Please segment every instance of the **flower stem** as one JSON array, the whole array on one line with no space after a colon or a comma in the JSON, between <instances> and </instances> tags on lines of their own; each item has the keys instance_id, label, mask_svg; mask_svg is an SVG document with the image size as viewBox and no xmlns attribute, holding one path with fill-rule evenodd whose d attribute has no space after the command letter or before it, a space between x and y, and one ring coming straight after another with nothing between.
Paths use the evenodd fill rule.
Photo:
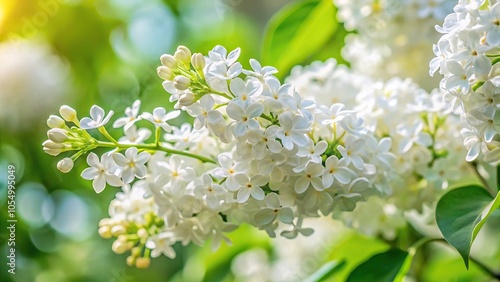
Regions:
<instances>
[{"instance_id":1,"label":"flower stem","mask_svg":"<svg viewBox=\"0 0 500 282\"><path fill-rule=\"evenodd\" d=\"M115 144L119 144L118 143L107 131L104 126L102 126L98 128L99 132L102 134L109 140Z\"/></svg>"},{"instance_id":2,"label":"flower stem","mask_svg":"<svg viewBox=\"0 0 500 282\"><path fill-rule=\"evenodd\" d=\"M160 139L161 131L161 127L158 126L156 129L155 134L155 145L159 147L160 145Z\"/></svg>"},{"instance_id":3,"label":"flower stem","mask_svg":"<svg viewBox=\"0 0 500 282\"><path fill-rule=\"evenodd\" d=\"M113 143L109 142L97 141L96 147L105 147L112 148L117 147L121 149L125 149L135 147L138 149L148 150L161 151L171 154L181 155L197 159L203 162L208 163L216 163L214 160L206 157L190 153L185 151L181 151L164 147L159 144L133 144Z\"/></svg>"}]
</instances>

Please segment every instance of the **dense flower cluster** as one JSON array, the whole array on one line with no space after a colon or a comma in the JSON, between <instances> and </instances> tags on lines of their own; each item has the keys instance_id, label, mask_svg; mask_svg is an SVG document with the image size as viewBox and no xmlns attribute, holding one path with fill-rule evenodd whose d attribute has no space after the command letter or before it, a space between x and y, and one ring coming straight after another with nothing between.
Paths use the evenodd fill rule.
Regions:
<instances>
[{"instance_id":1,"label":"dense flower cluster","mask_svg":"<svg viewBox=\"0 0 500 282\"><path fill-rule=\"evenodd\" d=\"M436 56L430 63L430 74L432 75L438 70L444 77L441 82L441 89L445 91L444 98L456 112L460 114L464 123L463 135L465 139L464 143L468 150L467 161L473 161L479 157L489 163L498 163L500 159L500 141L499 137L500 127L500 1L489 1L489 5L482 1L469 1L461 0L454 8L455 12L447 16L442 26L436 28L443 35L434 46L434 52Z\"/></svg>"},{"instance_id":2,"label":"dense flower cluster","mask_svg":"<svg viewBox=\"0 0 500 282\"><path fill-rule=\"evenodd\" d=\"M250 60L252 70L243 69L238 60L240 49L228 53L224 47L218 45L205 57L180 45L174 55L162 55L158 73L177 110L169 112L159 106L151 112L140 113L140 100L125 110L126 116L116 120L113 127L123 127L125 136L116 141L106 130L105 125L110 122L113 112L106 113L101 107L92 106L89 117L78 119L75 111L66 105L60 108L61 117L51 116L48 121L48 139L43 145L46 152L53 155L76 149L76 154L59 162L58 167L63 173L72 169L74 159L98 147L111 148L99 157L93 151L86 156L89 167L82 172L82 177L93 181L93 187L99 194L107 185L123 187L124 192L117 195L110 208L110 218L101 222L100 232L103 237L117 237L112 249L119 253L131 250L128 262L139 267L147 266L149 257L164 254L170 257L176 256L171 246L176 242L201 244L211 238L213 249L229 239L224 235L242 223L248 223L266 231L273 238L280 225L281 235L290 238L311 234L313 230L302 226L304 218L351 210L369 195L388 193L387 181L397 176L392 168L395 158L391 151L392 139L372 131L372 125L365 122L356 111L339 103L320 105L312 100L303 99L290 84L282 84L273 75L277 70L271 67L262 67L258 61ZM178 128L169 124L169 120L178 117L182 110L195 118L192 125L187 123ZM148 123L155 127L153 143L146 143L153 132L137 126ZM96 129L109 141L101 141L92 137L87 131ZM67 123L75 124L70 129Z\"/></svg>"},{"instance_id":3,"label":"dense flower cluster","mask_svg":"<svg viewBox=\"0 0 500 282\"><path fill-rule=\"evenodd\" d=\"M320 105L327 105L340 100L346 102L346 107L355 111L364 121L367 127L376 138L390 137L393 145L389 151L396 157L392 171L397 177L388 178L381 175L376 187L386 196L384 200L371 198L365 203L358 205L354 211L343 216L346 222L371 235L381 233L393 238L396 229L404 225L403 212L414 209L421 210L423 204L435 201L442 189L447 188L450 181L458 180L468 168L464 160L466 152L462 148L463 139L459 134L461 124L458 116L448 113L446 104L441 101L441 95L437 90L429 93L408 79L393 78L385 82L373 79L365 75L354 72L342 65L338 65L333 58L323 63L316 62L306 67L295 67L286 81L294 85L303 98L311 99Z\"/></svg>"},{"instance_id":4,"label":"dense flower cluster","mask_svg":"<svg viewBox=\"0 0 500 282\"><path fill-rule=\"evenodd\" d=\"M430 79L427 74L426 67L422 62L429 61L433 55L430 45L439 39L439 34L433 30L434 25L441 23L445 16L452 11L453 1L445 0L364 0L333 0L338 8L337 18L346 25L347 30L354 30L358 33L349 34L346 39L346 43L343 49L343 55L351 64L352 69L357 72L366 74L374 78L386 80L395 76L411 78L422 87L429 91L436 87L438 80Z\"/></svg>"}]
</instances>

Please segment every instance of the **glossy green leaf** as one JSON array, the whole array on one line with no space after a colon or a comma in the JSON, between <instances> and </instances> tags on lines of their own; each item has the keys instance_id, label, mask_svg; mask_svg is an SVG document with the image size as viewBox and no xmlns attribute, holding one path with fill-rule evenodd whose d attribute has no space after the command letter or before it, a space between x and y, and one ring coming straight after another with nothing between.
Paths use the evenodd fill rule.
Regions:
<instances>
[{"instance_id":1,"label":"glossy green leaf","mask_svg":"<svg viewBox=\"0 0 500 282\"><path fill-rule=\"evenodd\" d=\"M467 268L469 264L469 255L472 244L479 231L490 214L496 209L500 207L500 191L495 200L482 186L470 185L451 190L441 197L436 208L436 218L437 224L447 242L458 250L464 261Z\"/></svg>"},{"instance_id":2,"label":"glossy green leaf","mask_svg":"<svg viewBox=\"0 0 500 282\"><path fill-rule=\"evenodd\" d=\"M346 264L347 263L343 260L344 261L332 261L328 262L325 264L319 269L314 273L304 280L304 282L317 282L324 281L329 278L330 278L336 273L343 268Z\"/></svg>"},{"instance_id":3,"label":"glossy green leaf","mask_svg":"<svg viewBox=\"0 0 500 282\"><path fill-rule=\"evenodd\" d=\"M375 255L360 265L352 271L347 280L349 282L357 282L376 281L385 282L383 281L391 282L395 280L403 267L408 256L408 252L398 249L390 249L390 250Z\"/></svg>"},{"instance_id":4,"label":"glossy green leaf","mask_svg":"<svg viewBox=\"0 0 500 282\"><path fill-rule=\"evenodd\" d=\"M497 190L499 190L500 192L500 165L498 165L496 169L497 182L496 181L497 188L496 186Z\"/></svg>"},{"instance_id":5,"label":"glossy green leaf","mask_svg":"<svg viewBox=\"0 0 500 282\"><path fill-rule=\"evenodd\" d=\"M336 10L331 0L306 0L290 4L274 15L268 23L263 41L262 56L262 64L275 66L280 71L279 75L283 77L295 65L302 63L321 49L334 35L338 28L338 23L336 19ZM339 44L339 49L343 44Z\"/></svg>"}]
</instances>

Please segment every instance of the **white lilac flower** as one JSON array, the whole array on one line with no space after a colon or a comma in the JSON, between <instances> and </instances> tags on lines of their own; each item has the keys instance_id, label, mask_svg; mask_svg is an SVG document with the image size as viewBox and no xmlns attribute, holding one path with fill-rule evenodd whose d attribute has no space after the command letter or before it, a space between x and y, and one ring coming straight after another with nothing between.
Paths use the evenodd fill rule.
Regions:
<instances>
[{"instance_id":1,"label":"white lilac flower","mask_svg":"<svg viewBox=\"0 0 500 282\"><path fill-rule=\"evenodd\" d=\"M149 121L155 125L156 127L160 127L167 132L169 132L173 129L171 127L167 122L167 121L178 117L180 115L180 111L178 110L172 111L167 113L167 111L162 107L158 107L153 110L153 113L150 113L146 112L141 115L144 119Z\"/></svg>"},{"instance_id":2,"label":"white lilac flower","mask_svg":"<svg viewBox=\"0 0 500 282\"><path fill-rule=\"evenodd\" d=\"M273 153L277 153L281 151L282 147L280 143L276 140L276 136L278 131L278 126L271 126L267 128L266 127L265 131L259 130L252 130L247 133L248 140L252 145L252 154L257 160L264 158L268 152L266 148Z\"/></svg>"},{"instance_id":3,"label":"white lilac flower","mask_svg":"<svg viewBox=\"0 0 500 282\"><path fill-rule=\"evenodd\" d=\"M228 104L226 111L229 117L236 121L234 128L234 135L238 137L244 135L248 129L256 129L259 127L259 123L254 119L260 116L263 112L263 106L259 103L252 103L245 106L240 105L236 102L232 102Z\"/></svg>"},{"instance_id":4,"label":"white lilac flower","mask_svg":"<svg viewBox=\"0 0 500 282\"><path fill-rule=\"evenodd\" d=\"M126 117L123 117L118 119L113 123L113 127L116 128L123 127L124 125L124 130L127 131L134 123L140 119L139 114L139 109L141 104L140 100L135 100L131 107L127 107L125 110Z\"/></svg>"},{"instance_id":5,"label":"white lilac flower","mask_svg":"<svg viewBox=\"0 0 500 282\"><path fill-rule=\"evenodd\" d=\"M151 156L151 154L144 152L138 153L138 148L132 147L125 151L125 155L118 153L112 155L113 159L118 166L122 167L122 173L121 175L124 183L128 183L132 182L136 178L141 179L145 177L147 172L145 164Z\"/></svg>"},{"instance_id":6,"label":"white lilac flower","mask_svg":"<svg viewBox=\"0 0 500 282\"><path fill-rule=\"evenodd\" d=\"M175 191L190 181L193 180L196 175L194 169L187 165L185 159L179 156L173 156L169 158L168 162L163 161L159 161L156 165L161 171L155 180L156 181L163 184L168 186Z\"/></svg>"},{"instance_id":7,"label":"white lilac flower","mask_svg":"<svg viewBox=\"0 0 500 282\"><path fill-rule=\"evenodd\" d=\"M309 128L310 125L307 119L299 115L291 116L293 115L289 113L285 113L279 116L280 125L280 129L277 133L277 137L281 140L283 147L289 150L293 148L295 143L299 147L308 145L308 140L305 134Z\"/></svg>"},{"instance_id":8,"label":"white lilac flower","mask_svg":"<svg viewBox=\"0 0 500 282\"><path fill-rule=\"evenodd\" d=\"M112 111L108 111L110 112L106 115L104 110L100 107L96 105L93 105L90 110L90 119L89 117L85 117L80 120L80 127L83 129L92 129L101 127L107 124L112 116L114 112Z\"/></svg>"},{"instance_id":9,"label":"white lilac flower","mask_svg":"<svg viewBox=\"0 0 500 282\"><path fill-rule=\"evenodd\" d=\"M235 177L236 182L240 185L237 195L237 200L239 203L243 203L247 201L251 195L255 200L263 200L265 196L263 189L261 188L269 182L268 177L260 175L256 175L249 177L244 174L236 174Z\"/></svg>"},{"instance_id":10,"label":"white lilac flower","mask_svg":"<svg viewBox=\"0 0 500 282\"><path fill-rule=\"evenodd\" d=\"M271 193L266 196L265 202L266 200L266 207L261 209L260 211L255 214L254 218L257 225L262 226L272 223L277 217L281 222L291 224L294 218L293 212L291 208L282 206L279 197L276 193Z\"/></svg>"},{"instance_id":11,"label":"white lilac flower","mask_svg":"<svg viewBox=\"0 0 500 282\"><path fill-rule=\"evenodd\" d=\"M199 130L193 129L191 124L187 123L183 123L180 128L173 126L171 133L167 133L164 135L164 139L169 142L173 142L175 144L175 148L179 150L184 150L195 147L202 139L206 137L207 133L206 129Z\"/></svg>"},{"instance_id":12,"label":"white lilac flower","mask_svg":"<svg viewBox=\"0 0 500 282\"><path fill-rule=\"evenodd\" d=\"M325 187L322 182L321 177L325 169L321 164L311 162L307 164L307 165L301 175L296 181L294 187L295 191L299 194L304 193L309 187L311 184L317 191L321 191L325 189Z\"/></svg>"},{"instance_id":13,"label":"white lilac flower","mask_svg":"<svg viewBox=\"0 0 500 282\"><path fill-rule=\"evenodd\" d=\"M146 128L140 128L138 129L135 125L131 125L131 126L124 130L124 136L120 138L119 139L118 141L123 143L134 144L141 144L151 136L151 130L150 130Z\"/></svg>"},{"instance_id":14,"label":"white lilac flower","mask_svg":"<svg viewBox=\"0 0 500 282\"><path fill-rule=\"evenodd\" d=\"M244 163L234 163L231 154L227 153L223 153L218 156L218 160L220 167L215 168L213 171L213 175L217 177L225 179L225 184L229 190L234 191L238 190L240 184L236 181L235 176L236 174L245 172L248 166Z\"/></svg>"},{"instance_id":15,"label":"white lilac flower","mask_svg":"<svg viewBox=\"0 0 500 282\"><path fill-rule=\"evenodd\" d=\"M441 27L437 26L436 29L443 34L436 44L442 50L435 52L437 57L430 62L430 72L434 73L438 68L442 78L440 86L446 101L450 103L450 107L455 112L460 115L463 122L464 144L469 150L466 159L470 161L480 158L496 162L489 154L497 149L496 139L500 129L498 125L498 96L500 86L498 82L499 63L495 62L500 54L500 29L498 25L500 8L500 3L491 0L486 6L483 1L459 1L459 2L454 8L454 12L446 17Z\"/></svg>"},{"instance_id":16,"label":"white lilac flower","mask_svg":"<svg viewBox=\"0 0 500 282\"><path fill-rule=\"evenodd\" d=\"M91 166L85 169L81 174L82 178L89 180L93 180L93 187L97 194L103 191L106 185L106 183L110 185L115 187L123 185L122 181L118 175L118 167L114 162L112 157L110 153L103 154L100 161L98 156L94 153L90 153L87 158L87 163Z\"/></svg>"},{"instance_id":17,"label":"white lilac flower","mask_svg":"<svg viewBox=\"0 0 500 282\"><path fill-rule=\"evenodd\" d=\"M355 168L360 170L364 168L364 161L361 156L363 155L366 142L362 139L358 139L353 136L348 136L345 142L345 146L341 145L338 146L337 149L347 163L348 164L353 164Z\"/></svg>"},{"instance_id":18,"label":"white lilac flower","mask_svg":"<svg viewBox=\"0 0 500 282\"><path fill-rule=\"evenodd\" d=\"M246 82L239 78L236 78L230 81L230 89L232 93L236 95L236 98L232 101L237 101L243 105L247 106L253 96L257 96L261 94L263 90L263 84L258 81L254 79L248 79Z\"/></svg>"},{"instance_id":19,"label":"white lilac flower","mask_svg":"<svg viewBox=\"0 0 500 282\"><path fill-rule=\"evenodd\" d=\"M214 183L210 175L204 173L200 178L197 184L195 184L194 191L194 195L204 200L209 208L216 210L220 205L220 201L224 200L225 193L225 189L219 185Z\"/></svg>"},{"instance_id":20,"label":"white lilac flower","mask_svg":"<svg viewBox=\"0 0 500 282\"><path fill-rule=\"evenodd\" d=\"M266 98L265 102L266 110L277 110L281 109L285 106L289 105L293 103L293 99L290 94L292 88L290 84L281 85L280 81L276 77L272 76L269 76L264 79L265 86L262 96Z\"/></svg>"},{"instance_id":21,"label":"white lilac flower","mask_svg":"<svg viewBox=\"0 0 500 282\"><path fill-rule=\"evenodd\" d=\"M204 95L199 101L199 103L194 104L187 108L188 113L195 118L193 125L195 129L200 129L203 127L208 127L209 124L216 124L224 120L220 111L214 110L214 105L215 101L211 95Z\"/></svg>"},{"instance_id":22,"label":"white lilac flower","mask_svg":"<svg viewBox=\"0 0 500 282\"><path fill-rule=\"evenodd\" d=\"M322 182L324 187L329 187L333 184L335 180L342 184L346 184L350 182L351 178L356 175L352 170L347 167L348 162L344 157L340 160L335 156L331 156L326 159L325 163L325 167L324 171L322 175Z\"/></svg>"},{"instance_id":23,"label":"white lilac flower","mask_svg":"<svg viewBox=\"0 0 500 282\"><path fill-rule=\"evenodd\" d=\"M266 66L262 67L260 63L256 60L254 59L250 59L250 64L253 70L254 71L244 70L243 69L243 73L246 75L255 77L262 81L264 78L269 77L278 72L279 71L275 68L271 66Z\"/></svg>"},{"instance_id":24,"label":"white lilac flower","mask_svg":"<svg viewBox=\"0 0 500 282\"><path fill-rule=\"evenodd\" d=\"M481 14L479 21L479 25L480 29L486 31L486 42L492 46L500 46L500 25L498 24L500 21L500 1L494 4L490 4L490 9ZM491 2L494 3L494 1Z\"/></svg>"},{"instance_id":25,"label":"white lilac flower","mask_svg":"<svg viewBox=\"0 0 500 282\"><path fill-rule=\"evenodd\" d=\"M176 241L172 234L166 232L164 233L160 233L156 235L149 237L146 243L146 247L152 250L151 255L153 258L158 257L162 254L172 259L174 259L176 256L175 250L173 249L173 245Z\"/></svg>"}]
</instances>

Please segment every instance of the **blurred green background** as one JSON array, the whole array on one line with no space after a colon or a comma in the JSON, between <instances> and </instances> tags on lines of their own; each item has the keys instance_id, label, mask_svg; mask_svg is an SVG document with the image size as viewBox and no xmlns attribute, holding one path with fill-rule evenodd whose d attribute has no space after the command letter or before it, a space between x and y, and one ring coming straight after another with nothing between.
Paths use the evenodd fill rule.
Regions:
<instances>
[{"instance_id":1,"label":"blurred green background","mask_svg":"<svg viewBox=\"0 0 500 282\"><path fill-rule=\"evenodd\" d=\"M155 259L148 270L139 270L125 266L126 255L116 255L111 250L112 241L100 238L96 230L100 219L107 216L107 208L118 189L109 188L97 196L89 183L78 176L85 166L84 159L79 159L70 173L62 174L55 168L60 157L55 158L43 153L41 144L46 138L46 120L49 114L57 114L60 105L67 104L75 108L82 118L95 103L107 110L114 110L118 117L136 99L142 99L142 110L149 111L157 106L172 107L156 73L160 54L174 52L179 43L188 46L192 51L205 53L219 43L230 50L241 46L241 61L246 68L250 58L261 59L261 49L265 25L273 14L291 1L279 0L162 0L141 1L135 0L46 0L34 1L0 0L0 199L2 227L7 221L7 167L10 163L16 167L16 197L17 211L16 248L16 275L8 275L5 261L7 232L3 226L0 235L1 264L0 281L265 281L302 281L328 261L346 259L347 264L336 279L341 282L348 271L374 253L389 247L389 242L362 236L329 219L313 220L319 231L312 237L290 241L283 238L271 240L265 234L247 226L242 226L232 234L234 247L223 246L218 252L211 252L209 247L176 245L177 258L173 260L163 257ZM458 255L447 247L433 257L431 266L418 275L422 281L489 281L475 265L467 273ZM339 54L343 42L337 42L330 54ZM433 249L423 253L419 259L425 261ZM490 220L492 226L500 224L498 216Z\"/></svg>"}]
</instances>

